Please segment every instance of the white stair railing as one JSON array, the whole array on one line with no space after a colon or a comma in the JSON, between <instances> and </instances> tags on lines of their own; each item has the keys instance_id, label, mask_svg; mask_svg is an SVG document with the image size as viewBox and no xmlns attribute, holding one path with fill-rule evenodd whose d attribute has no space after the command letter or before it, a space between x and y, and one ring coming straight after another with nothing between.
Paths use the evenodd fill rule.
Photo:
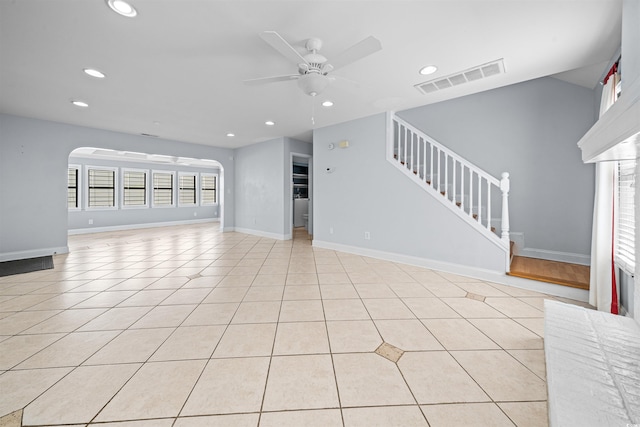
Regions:
<instances>
[{"instance_id":1,"label":"white stair railing","mask_svg":"<svg viewBox=\"0 0 640 427\"><path fill-rule=\"evenodd\" d=\"M490 238L503 247L509 249L509 224L508 195L510 187L509 173L503 172L500 180L458 155L394 114L390 112L388 123L388 159L412 179L434 195L443 203L448 206ZM493 212L501 212L501 218L497 219L492 217ZM499 224L501 233L496 232Z\"/></svg>"}]
</instances>

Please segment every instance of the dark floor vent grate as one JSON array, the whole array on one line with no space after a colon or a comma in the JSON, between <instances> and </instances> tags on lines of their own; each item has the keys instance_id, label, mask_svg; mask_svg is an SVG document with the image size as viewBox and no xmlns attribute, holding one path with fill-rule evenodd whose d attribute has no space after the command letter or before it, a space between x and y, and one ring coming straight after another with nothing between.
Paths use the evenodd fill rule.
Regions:
<instances>
[{"instance_id":1,"label":"dark floor vent grate","mask_svg":"<svg viewBox=\"0 0 640 427\"><path fill-rule=\"evenodd\" d=\"M50 269L54 268L52 256L44 256L41 257L0 262L0 277L37 271Z\"/></svg>"}]
</instances>

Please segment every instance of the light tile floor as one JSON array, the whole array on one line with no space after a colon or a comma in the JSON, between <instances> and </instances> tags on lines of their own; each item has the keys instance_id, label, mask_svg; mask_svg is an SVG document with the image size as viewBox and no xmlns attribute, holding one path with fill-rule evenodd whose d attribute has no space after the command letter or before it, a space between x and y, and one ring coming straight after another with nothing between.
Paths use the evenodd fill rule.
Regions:
<instances>
[{"instance_id":1,"label":"light tile floor","mask_svg":"<svg viewBox=\"0 0 640 427\"><path fill-rule=\"evenodd\" d=\"M543 426L547 425L542 300L550 296L425 269L312 247L305 230L296 230L294 241L280 241L237 233L220 233L216 224L193 225L69 237L70 254L56 256L53 270L0 278L0 417L11 414L25 426L90 425L131 427L262 426ZM402 352L396 364L374 352L384 341Z\"/></svg>"}]
</instances>

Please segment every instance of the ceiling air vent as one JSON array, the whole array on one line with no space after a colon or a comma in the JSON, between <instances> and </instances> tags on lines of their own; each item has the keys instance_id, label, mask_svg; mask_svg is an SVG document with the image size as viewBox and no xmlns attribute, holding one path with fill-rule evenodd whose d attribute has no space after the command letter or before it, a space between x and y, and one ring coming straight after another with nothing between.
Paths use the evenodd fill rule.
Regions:
<instances>
[{"instance_id":1,"label":"ceiling air vent","mask_svg":"<svg viewBox=\"0 0 640 427\"><path fill-rule=\"evenodd\" d=\"M415 85L414 87L424 94L427 94L451 87L478 80L495 75L501 74L505 72L503 61L503 58L495 61L477 66L464 71L452 74L448 76L442 77Z\"/></svg>"}]
</instances>

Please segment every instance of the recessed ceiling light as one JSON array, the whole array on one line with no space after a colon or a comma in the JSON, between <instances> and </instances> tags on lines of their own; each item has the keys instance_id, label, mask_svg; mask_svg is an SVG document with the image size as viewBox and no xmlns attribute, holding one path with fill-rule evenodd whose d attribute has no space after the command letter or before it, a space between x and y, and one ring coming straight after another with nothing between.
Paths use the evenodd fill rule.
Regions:
<instances>
[{"instance_id":1,"label":"recessed ceiling light","mask_svg":"<svg viewBox=\"0 0 640 427\"><path fill-rule=\"evenodd\" d=\"M226 136L229 137L233 137L236 135L233 133L227 133Z\"/></svg>"},{"instance_id":2,"label":"recessed ceiling light","mask_svg":"<svg viewBox=\"0 0 640 427\"><path fill-rule=\"evenodd\" d=\"M329 100L325 100L327 101L322 102L322 106L325 107L330 107L334 105L335 104L331 101Z\"/></svg>"},{"instance_id":3,"label":"recessed ceiling light","mask_svg":"<svg viewBox=\"0 0 640 427\"><path fill-rule=\"evenodd\" d=\"M80 107L87 107L89 106L86 102L77 100L72 100L74 101L71 101L73 105Z\"/></svg>"},{"instance_id":4,"label":"recessed ceiling light","mask_svg":"<svg viewBox=\"0 0 640 427\"><path fill-rule=\"evenodd\" d=\"M88 75L97 78L105 78L106 76L105 74L98 70L89 68L86 68L82 70Z\"/></svg>"},{"instance_id":5,"label":"recessed ceiling light","mask_svg":"<svg viewBox=\"0 0 640 427\"><path fill-rule=\"evenodd\" d=\"M436 66L432 65L428 65L420 69L419 72L422 75L428 75L432 74L436 72L438 68Z\"/></svg>"},{"instance_id":6,"label":"recessed ceiling light","mask_svg":"<svg viewBox=\"0 0 640 427\"><path fill-rule=\"evenodd\" d=\"M270 126L274 126L275 124L276 123L270 120L268 121L267 122L266 120L265 125Z\"/></svg>"},{"instance_id":7,"label":"recessed ceiling light","mask_svg":"<svg viewBox=\"0 0 640 427\"><path fill-rule=\"evenodd\" d=\"M127 17L136 17L137 13L136 9L124 0L107 0L107 4L112 10L121 15Z\"/></svg>"}]
</instances>

